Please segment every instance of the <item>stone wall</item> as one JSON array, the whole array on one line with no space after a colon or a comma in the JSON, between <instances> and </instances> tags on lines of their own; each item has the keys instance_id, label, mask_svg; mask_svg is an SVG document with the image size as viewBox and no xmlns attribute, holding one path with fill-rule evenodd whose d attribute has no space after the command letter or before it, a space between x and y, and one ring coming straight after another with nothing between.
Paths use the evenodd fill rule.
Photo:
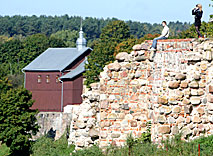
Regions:
<instances>
[{"instance_id":1,"label":"stone wall","mask_svg":"<svg viewBox=\"0 0 213 156\"><path fill-rule=\"evenodd\" d=\"M57 140L58 139L69 129L71 121L72 121L72 114L67 112L62 113L58 112L40 112L37 116L37 120L40 127L39 131L36 136L33 136L33 139L36 139L49 133Z\"/></svg>"},{"instance_id":2,"label":"stone wall","mask_svg":"<svg viewBox=\"0 0 213 156\"><path fill-rule=\"evenodd\" d=\"M99 84L95 84L91 85L91 87L93 89L82 94L83 101L82 104L77 107L74 107L72 111L72 120L70 128L69 144L75 144L77 149L85 147L87 147L96 143L98 143L100 129L99 128L100 123L99 112L99 101L100 97L99 90Z\"/></svg>"},{"instance_id":3,"label":"stone wall","mask_svg":"<svg viewBox=\"0 0 213 156\"><path fill-rule=\"evenodd\" d=\"M180 132L183 132L183 137L192 139L203 134L212 134L213 123L213 84L212 80L213 72L212 58L213 48L213 41L208 41L202 42L192 39L180 39L178 40L162 40L158 42L158 48L157 52L149 52L147 48L151 45L152 41L148 41L133 47L133 51L129 54L125 52L119 53L116 57L116 61L106 66L100 76L100 82L96 84L92 84L92 90L86 92L82 95L84 100L80 107L74 111L71 132L70 143L76 144L78 149L84 147L97 143L102 147L108 146L113 143L119 146L124 145L127 135L131 133L138 138L142 133L146 131L146 123L151 120L152 126L151 133L153 142L160 143L160 141Z\"/></svg>"}]
</instances>

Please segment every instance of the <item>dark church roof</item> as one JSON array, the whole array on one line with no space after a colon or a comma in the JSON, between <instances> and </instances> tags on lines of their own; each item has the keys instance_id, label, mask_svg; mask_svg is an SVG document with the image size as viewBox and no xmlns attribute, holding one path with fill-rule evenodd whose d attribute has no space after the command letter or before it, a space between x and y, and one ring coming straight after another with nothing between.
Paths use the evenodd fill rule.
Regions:
<instances>
[{"instance_id":1,"label":"dark church roof","mask_svg":"<svg viewBox=\"0 0 213 156\"><path fill-rule=\"evenodd\" d=\"M85 71L85 64L87 63L87 59L86 59L81 63L76 67L76 68L72 70L68 73L65 75L60 77L60 79L72 79Z\"/></svg>"},{"instance_id":2,"label":"dark church roof","mask_svg":"<svg viewBox=\"0 0 213 156\"><path fill-rule=\"evenodd\" d=\"M26 71L62 71L69 65L88 50L92 51L92 49L87 47L80 50L79 50L76 48L49 48L24 68L21 70Z\"/></svg>"}]
</instances>

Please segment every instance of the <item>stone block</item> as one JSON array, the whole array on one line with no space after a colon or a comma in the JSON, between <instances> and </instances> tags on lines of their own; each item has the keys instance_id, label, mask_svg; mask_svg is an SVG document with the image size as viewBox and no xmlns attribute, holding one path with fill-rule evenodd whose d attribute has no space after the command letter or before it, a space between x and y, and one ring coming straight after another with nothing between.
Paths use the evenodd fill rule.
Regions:
<instances>
[{"instance_id":1,"label":"stone block","mask_svg":"<svg viewBox=\"0 0 213 156\"><path fill-rule=\"evenodd\" d=\"M139 56L135 57L135 59L133 60L138 61L145 61L146 59L147 58L143 55L144 56Z\"/></svg>"},{"instance_id":2,"label":"stone block","mask_svg":"<svg viewBox=\"0 0 213 156\"><path fill-rule=\"evenodd\" d=\"M191 117L189 116L187 116L185 120L185 123L189 124L191 121Z\"/></svg>"},{"instance_id":3,"label":"stone block","mask_svg":"<svg viewBox=\"0 0 213 156\"><path fill-rule=\"evenodd\" d=\"M186 60L189 61L194 61L195 62L200 61L202 56L196 52L190 52L192 53L187 53L186 56Z\"/></svg>"},{"instance_id":4,"label":"stone block","mask_svg":"<svg viewBox=\"0 0 213 156\"><path fill-rule=\"evenodd\" d=\"M148 82L146 81L148 80L138 79L138 82L140 86L144 86L147 85Z\"/></svg>"},{"instance_id":5,"label":"stone block","mask_svg":"<svg viewBox=\"0 0 213 156\"><path fill-rule=\"evenodd\" d=\"M85 128L86 126L87 125L83 122L85 121L79 120L76 122L76 126L81 129Z\"/></svg>"},{"instance_id":6,"label":"stone block","mask_svg":"<svg viewBox=\"0 0 213 156\"><path fill-rule=\"evenodd\" d=\"M101 109L107 109L108 107L108 100L102 100L101 102L100 100L100 105Z\"/></svg>"},{"instance_id":7,"label":"stone block","mask_svg":"<svg viewBox=\"0 0 213 156\"><path fill-rule=\"evenodd\" d=\"M98 137L99 135L99 131L96 129L93 128L89 130L89 136L93 138L94 137Z\"/></svg>"},{"instance_id":8,"label":"stone block","mask_svg":"<svg viewBox=\"0 0 213 156\"><path fill-rule=\"evenodd\" d=\"M78 139L75 143L76 146L80 147L84 147L85 145L84 139Z\"/></svg>"},{"instance_id":9,"label":"stone block","mask_svg":"<svg viewBox=\"0 0 213 156\"><path fill-rule=\"evenodd\" d=\"M126 120L132 120L133 118L134 117L130 114L127 114L125 117Z\"/></svg>"},{"instance_id":10,"label":"stone block","mask_svg":"<svg viewBox=\"0 0 213 156\"><path fill-rule=\"evenodd\" d=\"M193 76L195 80L199 80L200 79L200 75L196 74L193 75L195 76Z\"/></svg>"},{"instance_id":11,"label":"stone block","mask_svg":"<svg viewBox=\"0 0 213 156\"><path fill-rule=\"evenodd\" d=\"M176 98L178 100L180 100L183 96L184 95L182 91L178 90L177 89L175 93L176 93L175 99Z\"/></svg>"},{"instance_id":12,"label":"stone block","mask_svg":"<svg viewBox=\"0 0 213 156\"><path fill-rule=\"evenodd\" d=\"M138 78L142 76L142 72L139 70L137 70L135 74L135 78Z\"/></svg>"},{"instance_id":13,"label":"stone block","mask_svg":"<svg viewBox=\"0 0 213 156\"><path fill-rule=\"evenodd\" d=\"M127 104L123 104L123 107L121 107L125 110L129 110L129 105Z\"/></svg>"},{"instance_id":14,"label":"stone block","mask_svg":"<svg viewBox=\"0 0 213 156\"><path fill-rule=\"evenodd\" d=\"M196 89L191 89L191 95L195 96L198 95L198 90Z\"/></svg>"},{"instance_id":15,"label":"stone block","mask_svg":"<svg viewBox=\"0 0 213 156\"><path fill-rule=\"evenodd\" d=\"M116 60L114 63L111 63L108 65L108 69L112 71L119 71L121 67L121 66Z\"/></svg>"},{"instance_id":16,"label":"stone block","mask_svg":"<svg viewBox=\"0 0 213 156\"><path fill-rule=\"evenodd\" d=\"M168 117L168 123L171 124L175 123L176 122L174 118L172 117Z\"/></svg>"},{"instance_id":17,"label":"stone block","mask_svg":"<svg viewBox=\"0 0 213 156\"><path fill-rule=\"evenodd\" d=\"M106 121L104 126L106 127L110 127L111 126L111 122L110 121Z\"/></svg>"},{"instance_id":18,"label":"stone block","mask_svg":"<svg viewBox=\"0 0 213 156\"><path fill-rule=\"evenodd\" d=\"M181 107L177 106L173 108L172 112L176 114L181 112Z\"/></svg>"},{"instance_id":19,"label":"stone block","mask_svg":"<svg viewBox=\"0 0 213 156\"><path fill-rule=\"evenodd\" d=\"M209 95L207 96L208 102L213 103L213 96L211 95Z\"/></svg>"},{"instance_id":20,"label":"stone block","mask_svg":"<svg viewBox=\"0 0 213 156\"><path fill-rule=\"evenodd\" d=\"M169 84L169 88L172 89L177 89L180 85L181 84L177 81L170 81Z\"/></svg>"},{"instance_id":21,"label":"stone block","mask_svg":"<svg viewBox=\"0 0 213 156\"><path fill-rule=\"evenodd\" d=\"M170 107L168 106L163 106L159 109L162 109L163 113L165 113L167 115L171 113L172 111Z\"/></svg>"},{"instance_id":22,"label":"stone block","mask_svg":"<svg viewBox=\"0 0 213 156\"><path fill-rule=\"evenodd\" d=\"M213 93L213 85L209 85L209 93Z\"/></svg>"},{"instance_id":23,"label":"stone block","mask_svg":"<svg viewBox=\"0 0 213 156\"><path fill-rule=\"evenodd\" d=\"M160 104L164 104L164 105L168 104L168 101L166 97L164 96L162 97L158 97L158 103Z\"/></svg>"},{"instance_id":24,"label":"stone block","mask_svg":"<svg viewBox=\"0 0 213 156\"><path fill-rule=\"evenodd\" d=\"M157 119L157 122L162 124L166 122L166 119L164 115L159 115Z\"/></svg>"},{"instance_id":25,"label":"stone block","mask_svg":"<svg viewBox=\"0 0 213 156\"><path fill-rule=\"evenodd\" d=\"M189 127L184 127L181 131L183 136L186 137L188 135L192 134L192 132Z\"/></svg>"},{"instance_id":26,"label":"stone block","mask_svg":"<svg viewBox=\"0 0 213 156\"><path fill-rule=\"evenodd\" d=\"M199 87L201 88L205 88L206 86L206 84L201 82L199 82Z\"/></svg>"},{"instance_id":27,"label":"stone block","mask_svg":"<svg viewBox=\"0 0 213 156\"><path fill-rule=\"evenodd\" d=\"M186 114L190 114L192 110L192 107L190 106L184 106L184 113Z\"/></svg>"},{"instance_id":28,"label":"stone block","mask_svg":"<svg viewBox=\"0 0 213 156\"><path fill-rule=\"evenodd\" d=\"M199 88L199 85L197 81L192 81L189 85L190 88Z\"/></svg>"},{"instance_id":29,"label":"stone block","mask_svg":"<svg viewBox=\"0 0 213 156\"><path fill-rule=\"evenodd\" d=\"M178 134L179 132L179 128L177 126L173 126L171 129L171 133L174 135Z\"/></svg>"},{"instance_id":30,"label":"stone block","mask_svg":"<svg viewBox=\"0 0 213 156\"><path fill-rule=\"evenodd\" d=\"M200 104L201 100L200 97L198 97L194 96L190 98L190 101L192 105L196 105Z\"/></svg>"},{"instance_id":31,"label":"stone block","mask_svg":"<svg viewBox=\"0 0 213 156\"><path fill-rule=\"evenodd\" d=\"M104 139L107 138L108 135L107 132L101 131L100 133L100 137Z\"/></svg>"},{"instance_id":32,"label":"stone block","mask_svg":"<svg viewBox=\"0 0 213 156\"><path fill-rule=\"evenodd\" d=\"M178 102L175 97L171 97L168 99L168 103L173 105L177 105L178 103Z\"/></svg>"},{"instance_id":33,"label":"stone block","mask_svg":"<svg viewBox=\"0 0 213 156\"><path fill-rule=\"evenodd\" d=\"M208 110L213 111L213 103L208 103L207 106Z\"/></svg>"},{"instance_id":34,"label":"stone block","mask_svg":"<svg viewBox=\"0 0 213 156\"><path fill-rule=\"evenodd\" d=\"M186 79L186 75L184 74L179 73L174 77L178 80L185 80Z\"/></svg>"},{"instance_id":35,"label":"stone block","mask_svg":"<svg viewBox=\"0 0 213 156\"><path fill-rule=\"evenodd\" d=\"M114 113L110 113L107 118L112 120L116 120L117 119L117 115Z\"/></svg>"},{"instance_id":36,"label":"stone block","mask_svg":"<svg viewBox=\"0 0 213 156\"><path fill-rule=\"evenodd\" d=\"M129 61L129 54L126 52L121 52L116 55L116 60L121 61Z\"/></svg>"},{"instance_id":37,"label":"stone block","mask_svg":"<svg viewBox=\"0 0 213 156\"><path fill-rule=\"evenodd\" d=\"M135 45L131 48L135 51L143 50L142 49L142 48L141 44L137 44Z\"/></svg>"},{"instance_id":38,"label":"stone block","mask_svg":"<svg viewBox=\"0 0 213 156\"><path fill-rule=\"evenodd\" d=\"M207 63L201 63L200 67L202 71L203 70L206 70L207 68Z\"/></svg>"},{"instance_id":39,"label":"stone block","mask_svg":"<svg viewBox=\"0 0 213 156\"><path fill-rule=\"evenodd\" d=\"M185 98L184 98L182 102L185 106L186 105L190 104L190 100L189 100Z\"/></svg>"},{"instance_id":40,"label":"stone block","mask_svg":"<svg viewBox=\"0 0 213 156\"><path fill-rule=\"evenodd\" d=\"M204 115L204 108L202 107L198 107L197 110L198 113L202 115L203 113Z\"/></svg>"},{"instance_id":41,"label":"stone block","mask_svg":"<svg viewBox=\"0 0 213 156\"><path fill-rule=\"evenodd\" d=\"M198 93L199 96L204 95L204 92L201 88L200 90L199 88Z\"/></svg>"},{"instance_id":42,"label":"stone block","mask_svg":"<svg viewBox=\"0 0 213 156\"><path fill-rule=\"evenodd\" d=\"M111 136L111 138L118 138L122 135L119 133L112 133Z\"/></svg>"},{"instance_id":43,"label":"stone block","mask_svg":"<svg viewBox=\"0 0 213 156\"><path fill-rule=\"evenodd\" d=\"M171 129L170 130L170 126L164 125L163 126L159 126L158 128L158 132L162 134L166 134L170 133Z\"/></svg>"},{"instance_id":44,"label":"stone block","mask_svg":"<svg viewBox=\"0 0 213 156\"><path fill-rule=\"evenodd\" d=\"M188 82L182 81L180 85L181 88L187 88L188 86Z\"/></svg>"},{"instance_id":45,"label":"stone block","mask_svg":"<svg viewBox=\"0 0 213 156\"><path fill-rule=\"evenodd\" d=\"M101 120L103 120L107 118L107 116L106 112L101 112L100 115Z\"/></svg>"},{"instance_id":46,"label":"stone block","mask_svg":"<svg viewBox=\"0 0 213 156\"><path fill-rule=\"evenodd\" d=\"M195 114L192 118L193 123L200 123L201 121L200 117L196 115Z\"/></svg>"},{"instance_id":47,"label":"stone block","mask_svg":"<svg viewBox=\"0 0 213 156\"><path fill-rule=\"evenodd\" d=\"M177 124L183 123L184 122L184 118L181 116L179 116L176 121Z\"/></svg>"},{"instance_id":48,"label":"stone block","mask_svg":"<svg viewBox=\"0 0 213 156\"><path fill-rule=\"evenodd\" d=\"M190 95L191 93L191 91L189 89L185 89L184 92L185 97L186 95Z\"/></svg>"},{"instance_id":49,"label":"stone block","mask_svg":"<svg viewBox=\"0 0 213 156\"><path fill-rule=\"evenodd\" d=\"M149 46L147 44L143 43L141 45L141 49L144 50L148 50L149 48Z\"/></svg>"},{"instance_id":50,"label":"stone block","mask_svg":"<svg viewBox=\"0 0 213 156\"><path fill-rule=\"evenodd\" d=\"M137 122L135 121L131 121L130 123L131 127L137 127Z\"/></svg>"}]
</instances>

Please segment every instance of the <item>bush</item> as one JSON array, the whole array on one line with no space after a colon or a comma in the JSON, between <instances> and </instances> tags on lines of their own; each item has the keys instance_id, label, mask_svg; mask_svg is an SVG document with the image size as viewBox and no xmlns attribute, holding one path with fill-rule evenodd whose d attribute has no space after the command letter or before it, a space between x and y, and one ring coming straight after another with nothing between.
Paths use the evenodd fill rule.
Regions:
<instances>
[{"instance_id":1,"label":"bush","mask_svg":"<svg viewBox=\"0 0 213 156\"><path fill-rule=\"evenodd\" d=\"M32 144L32 156L69 156L72 151L74 150L74 145L68 146L68 141L65 135L64 134L61 138L55 141L51 138L49 138L45 136L42 137L37 140L36 141L36 142Z\"/></svg>"},{"instance_id":2,"label":"bush","mask_svg":"<svg viewBox=\"0 0 213 156\"><path fill-rule=\"evenodd\" d=\"M82 150L78 150L78 151L72 153L72 156L104 156L104 154L103 154L101 149L96 145L93 146Z\"/></svg>"},{"instance_id":3,"label":"bush","mask_svg":"<svg viewBox=\"0 0 213 156\"><path fill-rule=\"evenodd\" d=\"M10 152L9 153L10 149L4 144L0 145L0 156L9 156Z\"/></svg>"}]
</instances>

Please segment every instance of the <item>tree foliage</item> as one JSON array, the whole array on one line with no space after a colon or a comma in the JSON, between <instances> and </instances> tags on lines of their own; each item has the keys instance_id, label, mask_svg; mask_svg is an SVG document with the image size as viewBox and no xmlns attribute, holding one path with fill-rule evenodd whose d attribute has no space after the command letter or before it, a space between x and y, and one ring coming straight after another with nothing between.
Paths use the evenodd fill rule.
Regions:
<instances>
[{"instance_id":1,"label":"tree foliage","mask_svg":"<svg viewBox=\"0 0 213 156\"><path fill-rule=\"evenodd\" d=\"M7 90L8 88L2 93L1 92L0 101L0 140L1 142L6 144L10 149L11 156L12 155L16 156L25 155L29 155L30 143L29 139L33 136L31 135L36 133L38 131L39 125L35 122L37 121L35 116L38 112L29 108L33 105L32 95L24 88L13 89ZM1 84L0 87L2 85L2 81L1 80Z\"/></svg>"},{"instance_id":2,"label":"tree foliage","mask_svg":"<svg viewBox=\"0 0 213 156\"><path fill-rule=\"evenodd\" d=\"M32 16L24 16L17 15L13 16L0 16L0 35L8 36L11 37L15 35L28 36L35 34L40 33L44 34L48 36L62 30L79 31L81 18L80 16L70 16L66 15L60 16L48 16L42 15L38 17L34 15ZM119 20L115 18L106 18L108 19L98 18L86 17L83 22L83 29L87 36L88 41L92 40L92 41L100 37L101 29L107 25L110 22ZM161 24L155 24L136 22L130 20L126 22L130 29L130 33L136 37L140 38L149 33L153 34L161 32ZM190 24L188 23L183 23L178 21L176 22L170 22L169 25L172 35L176 35L180 32L188 28Z\"/></svg>"},{"instance_id":3,"label":"tree foliage","mask_svg":"<svg viewBox=\"0 0 213 156\"><path fill-rule=\"evenodd\" d=\"M76 41L79 36L78 33L78 31L74 30L70 31L72 30L63 30L59 31L51 35L51 37L55 38L60 39L63 41L64 41L65 45L68 47L76 47Z\"/></svg>"},{"instance_id":4,"label":"tree foliage","mask_svg":"<svg viewBox=\"0 0 213 156\"><path fill-rule=\"evenodd\" d=\"M46 35L42 34L37 34L26 37L26 38L21 40L19 39L10 39L6 41L0 43L0 64L1 76L16 75L21 73L21 69L32 61L43 52L50 47L66 47L66 46L62 40L52 37L47 37Z\"/></svg>"},{"instance_id":5,"label":"tree foliage","mask_svg":"<svg viewBox=\"0 0 213 156\"><path fill-rule=\"evenodd\" d=\"M100 36L100 41L95 44L94 49L88 58L88 63L86 66L86 72L84 75L86 76L86 80L85 83L88 87L90 83L96 82L100 79L98 77L104 66L108 63L113 61L114 60L114 56L113 55L116 47L118 43L123 42L121 41L127 40L130 36L130 32L129 28L124 21L112 21L114 22L110 22L107 26L102 29L102 32Z\"/></svg>"},{"instance_id":6,"label":"tree foliage","mask_svg":"<svg viewBox=\"0 0 213 156\"><path fill-rule=\"evenodd\" d=\"M200 31L202 35L206 35L206 37L213 37L213 22L205 23L207 22L202 22L201 26ZM195 29L195 27L193 24L190 28L184 31L179 34L179 38L197 38L198 34L197 36L197 33Z\"/></svg>"}]
</instances>

